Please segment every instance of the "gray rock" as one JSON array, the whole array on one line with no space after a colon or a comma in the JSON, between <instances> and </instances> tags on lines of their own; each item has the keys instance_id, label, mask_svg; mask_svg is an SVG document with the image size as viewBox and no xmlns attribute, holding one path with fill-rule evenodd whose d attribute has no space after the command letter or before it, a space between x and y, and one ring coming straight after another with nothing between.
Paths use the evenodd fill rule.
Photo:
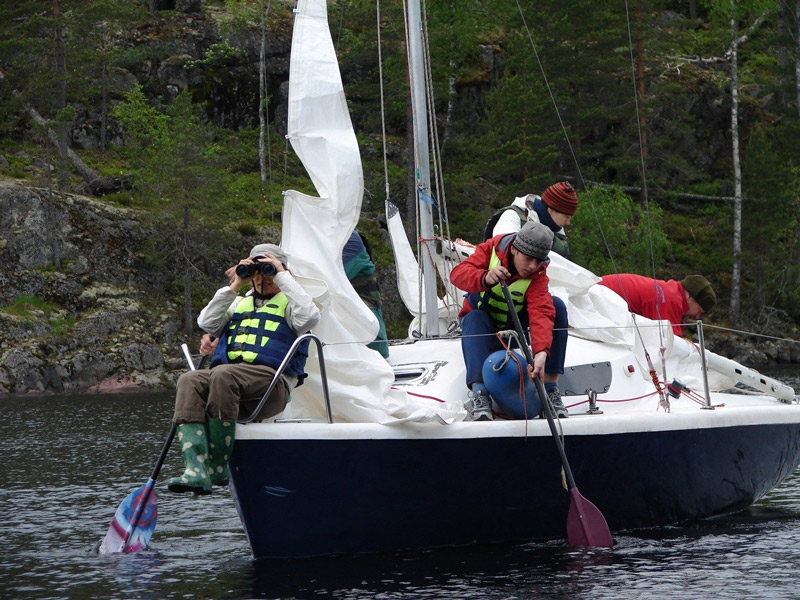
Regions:
<instances>
[{"instance_id":1,"label":"gray rock","mask_svg":"<svg viewBox=\"0 0 800 600\"><path fill-rule=\"evenodd\" d=\"M157 347L153 345L140 344L132 344L123 348L121 353L124 362L126 366L132 369L140 371L145 371L163 367L164 363L163 357Z\"/></svg>"},{"instance_id":2,"label":"gray rock","mask_svg":"<svg viewBox=\"0 0 800 600\"><path fill-rule=\"evenodd\" d=\"M202 0L175 0L175 10L182 12L189 13L195 13L200 11L203 4Z\"/></svg>"}]
</instances>

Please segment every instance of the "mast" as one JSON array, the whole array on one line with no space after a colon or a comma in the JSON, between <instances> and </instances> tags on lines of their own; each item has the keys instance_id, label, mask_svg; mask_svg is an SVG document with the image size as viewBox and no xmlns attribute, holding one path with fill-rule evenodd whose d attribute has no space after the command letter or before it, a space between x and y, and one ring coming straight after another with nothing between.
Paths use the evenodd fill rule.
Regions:
<instances>
[{"instance_id":1,"label":"mast","mask_svg":"<svg viewBox=\"0 0 800 600\"><path fill-rule=\"evenodd\" d=\"M421 333L426 337L438 336L438 299L436 283L436 273L430 246L433 236L433 206L430 182L429 149L426 95L423 56L423 33L419 0L408 0L408 63L412 105L412 118L414 125L413 137L415 164L415 177L419 218L419 234L422 239L418 260L422 269L425 320L420 324Z\"/></svg>"}]
</instances>

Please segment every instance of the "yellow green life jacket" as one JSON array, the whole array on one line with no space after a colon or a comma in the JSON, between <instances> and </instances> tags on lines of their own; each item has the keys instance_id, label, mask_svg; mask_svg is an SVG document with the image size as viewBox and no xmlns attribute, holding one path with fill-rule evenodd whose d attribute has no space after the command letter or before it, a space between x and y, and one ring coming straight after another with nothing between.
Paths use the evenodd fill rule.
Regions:
<instances>
[{"instance_id":1,"label":"yellow green life jacket","mask_svg":"<svg viewBox=\"0 0 800 600\"><path fill-rule=\"evenodd\" d=\"M220 339L211 361L212 368L218 364L243 362L268 366L278 368L297 337L285 318L289 299L280 291L256 310L253 295L247 296L238 303L224 333ZM308 354L308 339L299 346L284 370L287 375L299 376L303 375L305 362Z\"/></svg>"},{"instance_id":2,"label":"yellow green life jacket","mask_svg":"<svg viewBox=\"0 0 800 600\"><path fill-rule=\"evenodd\" d=\"M498 330L506 329L512 326L509 310L502 288L499 283L495 286L483 292L469 295L468 299L473 308L488 312ZM507 285L513 301L515 310L518 314L526 307L525 296L527 289L531 283L530 279L520 278ZM505 254L515 235L506 235L492 251L488 268L490 269L502 265L502 261L496 250L498 249Z\"/></svg>"}]
</instances>

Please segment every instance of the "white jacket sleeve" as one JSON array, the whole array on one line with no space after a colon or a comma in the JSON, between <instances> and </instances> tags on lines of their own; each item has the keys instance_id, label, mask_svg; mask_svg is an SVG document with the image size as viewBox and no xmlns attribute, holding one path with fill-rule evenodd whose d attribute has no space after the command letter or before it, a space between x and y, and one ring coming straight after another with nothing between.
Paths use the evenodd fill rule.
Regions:
<instances>
[{"instance_id":1,"label":"white jacket sleeve","mask_svg":"<svg viewBox=\"0 0 800 600\"><path fill-rule=\"evenodd\" d=\"M198 326L211 335L217 337L221 334L225 326L230 319L236 305L240 298L236 292L225 286L217 291L209 303L202 310L197 319Z\"/></svg>"},{"instance_id":2,"label":"white jacket sleeve","mask_svg":"<svg viewBox=\"0 0 800 600\"><path fill-rule=\"evenodd\" d=\"M309 331L318 324L320 316L319 310L310 295L299 284L288 271L283 271L276 274L274 281L289 300L286 315L287 322L297 335L301 335Z\"/></svg>"}]
</instances>

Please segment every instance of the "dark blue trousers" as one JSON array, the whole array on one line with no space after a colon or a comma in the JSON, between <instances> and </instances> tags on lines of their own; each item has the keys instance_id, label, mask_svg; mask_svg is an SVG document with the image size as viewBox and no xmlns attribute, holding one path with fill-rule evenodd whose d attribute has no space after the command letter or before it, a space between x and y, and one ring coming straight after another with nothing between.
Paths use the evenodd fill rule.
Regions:
<instances>
[{"instance_id":1,"label":"dark blue trousers","mask_svg":"<svg viewBox=\"0 0 800 600\"><path fill-rule=\"evenodd\" d=\"M482 374L483 365L487 357L495 351L503 349L502 345L495 334L497 330L489 314L481 310L472 310L461 319L462 341L462 350L466 365L466 385L471 388L472 384L483 381ZM549 374L563 374L568 334L568 318L566 304L559 298L553 295L553 301L555 309L555 317L552 343L549 356L545 364L545 372ZM523 310L519 316L523 328L528 329L528 318L527 311Z\"/></svg>"}]
</instances>

